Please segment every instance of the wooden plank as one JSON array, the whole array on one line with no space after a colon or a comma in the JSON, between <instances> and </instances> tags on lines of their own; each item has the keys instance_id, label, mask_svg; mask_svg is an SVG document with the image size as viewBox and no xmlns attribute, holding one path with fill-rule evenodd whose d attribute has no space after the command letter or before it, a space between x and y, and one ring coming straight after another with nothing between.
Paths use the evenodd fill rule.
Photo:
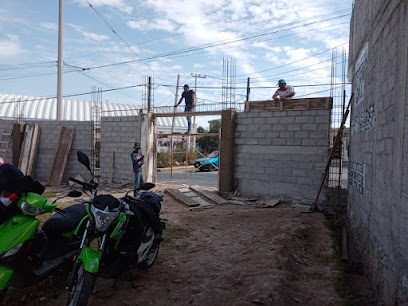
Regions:
<instances>
[{"instance_id":1,"label":"wooden plank","mask_svg":"<svg viewBox=\"0 0 408 306\"><path fill-rule=\"evenodd\" d=\"M200 189L199 186L189 186L191 187L189 188L198 193L216 204L227 204L228 202L227 200L210 191L204 189Z\"/></svg>"},{"instance_id":2,"label":"wooden plank","mask_svg":"<svg viewBox=\"0 0 408 306\"><path fill-rule=\"evenodd\" d=\"M245 112L258 112L271 111L294 110L298 110L321 109L332 109L332 98L328 97L323 98L312 98L298 99L274 100L258 101L246 102L245 107Z\"/></svg>"},{"instance_id":3,"label":"wooden plank","mask_svg":"<svg viewBox=\"0 0 408 306\"><path fill-rule=\"evenodd\" d=\"M192 199L199 203L200 204L199 207L208 208L214 207L213 206L213 205L209 203L200 197L198 196L197 196L190 198Z\"/></svg>"},{"instance_id":4,"label":"wooden plank","mask_svg":"<svg viewBox=\"0 0 408 306\"><path fill-rule=\"evenodd\" d=\"M21 150L21 147L24 136L25 125L16 123L14 124L13 125L13 129L12 136L13 134L12 141L12 164L17 167L18 167Z\"/></svg>"},{"instance_id":5,"label":"wooden plank","mask_svg":"<svg viewBox=\"0 0 408 306\"><path fill-rule=\"evenodd\" d=\"M23 143L22 142L22 147L20 155L19 166L18 168L20 169L22 173L26 175L27 173L29 158L29 156L31 148L31 144L34 130L32 126L26 125Z\"/></svg>"},{"instance_id":6,"label":"wooden plank","mask_svg":"<svg viewBox=\"0 0 408 306\"><path fill-rule=\"evenodd\" d=\"M47 185L52 186L60 186L62 178L65 168L68 156L72 145L73 139L75 133L75 129L68 129L62 126L61 130L58 144L49 176L47 183Z\"/></svg>"},{"instance_id":7,"label":"wooden plank","mask_svg":"<svg viewBox=\"0 0 408 306\"><path fill-rule=\"evenodd\" d=\"M220 151L219 160L218 182L219 192L222 195L226 195L230 192L234 190L234 168L235 162L234 158L235 154L235 138L236 116L236 111L232 110L224 110L222 114L221 123L221 135L219 143L219 153Z\"/></svg>"},{"instance_id":8,"label":"wooden plank","mask_svg":"<svg viewBox=\"0 0 408 306\"><path fill-rule=\"evenodd\" d=\"M171 138L169 137L178 138L183 138L187 136L204 137L208 136L215 137L219 135L219 133L196 133L188 134L174 133L172 134L157 134L157 138Z\"/></svg>"},{"instance_id":9,"label":"wooden plank","mask_svg":"<svg viewBox=\"0 0 408 306\"><path fill-rule=\"evenodd\" d=\"M189 116L204 116L217 115L221 115L222 111L204 111L200 112L188 112L188 117ZM182 116L186 116L187 114L186 112L174 112L172 113L155 113L151 115L154 117L165 117Z\"/></svg>"},{"instance_id":10,"label":"wooden plank","mask_svg":"<svg viewBox=\"0 0 408 306\"><path fill-rule=\"evenodd\" d=\"M181 192L176 189L166 189L166 193L167 191L174 199L187 206L188 207L195 207L200 205L198 202L186 196Z\"/></svg>"},{"instance_id":11,"label":"wooden plank","mask_svg":"<svg viewBox=\"0 0 408 306\"><path fill-rule=\"evenodd\" d=\"M29 157L27 167L26 175L28 175L33 176L35 167L35 163L39 144L40 138L40 128L38 124L35 124L33 128L33 132L31 144Z\"/></svg>"}]
</instances>

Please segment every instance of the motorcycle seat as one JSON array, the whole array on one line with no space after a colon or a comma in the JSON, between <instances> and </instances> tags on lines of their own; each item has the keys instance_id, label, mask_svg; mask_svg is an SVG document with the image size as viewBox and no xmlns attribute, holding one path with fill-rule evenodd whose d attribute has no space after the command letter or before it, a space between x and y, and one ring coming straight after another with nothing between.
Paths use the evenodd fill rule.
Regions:
<instances>
[{"instance_id":1,"label":"motorcycle seat","mask_svg":"<svg viewBox=\"0 0 408 306\"><path fill-rule=\"evenodd\" d=\"M43 225L42 229L48 237L57 236L62 235L60 234L71 232L75 230L79 223L82 219L87 214L86 209L86 205L82 204L75 204L64 209L65 213L63 214L55 214L48 219Z\"/></svg>"}]
</instances>

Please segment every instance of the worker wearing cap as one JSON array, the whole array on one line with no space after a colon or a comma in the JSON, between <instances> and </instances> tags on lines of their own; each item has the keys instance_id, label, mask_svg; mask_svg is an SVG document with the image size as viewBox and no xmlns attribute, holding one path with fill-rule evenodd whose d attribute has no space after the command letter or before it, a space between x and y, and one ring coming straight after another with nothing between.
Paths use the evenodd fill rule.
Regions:
<instances>
[{"instance_id":1,"label":"worker wearing cap","mask_svg":"<svg viewBox=\"0 0 408 306\"><path fill-rule=\"evenodd\" d=\"M136 142L133 148L133 152L131 154L131 158L133 165L133 171L135 176L134 185L134 196L138 195L137 194L137 189L143 185L144 183L142 172L142 166L144 163L144 156L141 151L140 148L140 144Z\"/></svg>"},{"instance_id":2,"label":"worker wearing cap","mask_svg":"<svg viewBox=\"0 0 408 306\"><path fill-rule=\"evenodd\" d=\"M189 87L186 83L183 88L184 88L184 90L180 99L177 105L175 106L178 106L182 101L184 97L185 100L185 112L193 112L195 111L196 103L196 96L194 91L189 89ZM188 127L187 134L191 134L191 116L187 116Z\"/></svg>"},{"instance_id":3,"label":"worker wearing cap","mask_svg":"<svg viewBox=\"0 0 408 306\"><path fill-rule=\"evenodd\" d=\"M284 99L288 99L292 98L295 94L295 92L293 86L289 85L287 85L285 80L281 79L278 81L278 85L279 87L275 92L272 98L275 100Z\"/></svg>"}]
</instances>

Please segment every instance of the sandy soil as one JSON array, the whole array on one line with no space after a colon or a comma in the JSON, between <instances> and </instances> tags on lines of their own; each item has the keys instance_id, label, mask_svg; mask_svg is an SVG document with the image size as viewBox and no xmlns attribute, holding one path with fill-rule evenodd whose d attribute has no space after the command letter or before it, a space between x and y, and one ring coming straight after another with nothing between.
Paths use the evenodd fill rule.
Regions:
<instances>
[{"instance_id":1,"label":"sandy soil","mask_svg":"<svg viewBox=\"0 0 408 306\"><path fill-rule=\"evenodd\" d=\"M336 275L331 235L325 217L320 213L303 214L295 210L288 204L283 203L271 208L260 208L246 207L229 204L217 205L202 211L191 211L166 194L162 209L162 217L168 220L158 259L152 268L146 271L134 271L133 276L136 288L131 288L128 274L124 274L112 289L113 280L98 279L89 305L253 305L341 305L343 300L335 293L334 282ZM57 299L52 299L52 290L39 289L21 292L12 289L13 299L16 304L43 305L65 305L67 293L61 290ZM62 280L67 276L61 275Z\"/></svg>"}]
</instances>

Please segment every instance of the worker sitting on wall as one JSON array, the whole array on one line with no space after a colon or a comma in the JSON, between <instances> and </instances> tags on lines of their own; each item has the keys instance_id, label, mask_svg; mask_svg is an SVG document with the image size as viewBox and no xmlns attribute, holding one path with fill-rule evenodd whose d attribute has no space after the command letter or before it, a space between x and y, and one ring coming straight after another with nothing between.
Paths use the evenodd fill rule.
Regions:
<instances>
[{"instance_id":1,"label":"worker sitting on wall","mask_svg":"<svg viewBox=\"0 0 408 306\"><path fill-rule=\"evenodd\" d=\"M278 85L279 87L275 92L272 98L275 100L285 99L289 99L293 97L295 94L294 87L290 85L287 85L285 80L281 79L278 81Z\"/></svg>"}]
</instances>

